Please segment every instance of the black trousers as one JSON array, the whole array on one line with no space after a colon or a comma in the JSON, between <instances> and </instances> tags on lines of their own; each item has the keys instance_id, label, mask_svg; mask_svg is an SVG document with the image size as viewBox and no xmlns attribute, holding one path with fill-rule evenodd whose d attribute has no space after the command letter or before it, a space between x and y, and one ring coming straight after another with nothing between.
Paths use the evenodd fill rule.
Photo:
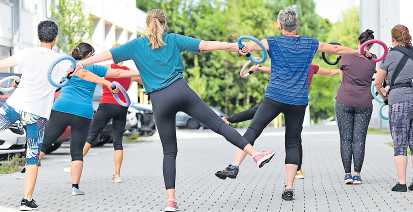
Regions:
<instances>
[{"instance_id":1,"label":"black trousers","mask_svg":"<svg viewBox=\"0 0 413 212\"><path fill-rule=\"evenodd\" d=\"M255 140L259 137L265 127L275 118L281 113L283 113L285 117L285 151L286 153L285 164L295 164L299 166L299 170L301 168L302 154L302 141L301 136L303 120L305 115L306 105L291 105L277 102L265 97L265 98L258 108L249 127L243 136L249 143L254 144Z\"/></svg>"},{"instance_id":2,"label":"black trousers","mask_svg":"<svg viewBox=\"0 0 413 212\"><path fill-rule=\"evenodd\" d=\"M237 123L245 121L250 120L253 118L261 103L259 103L251 108L246 110L232 115L227 118L227 120L231 123Z\"/></svg>"},{"instance_id":3,"label":"black trousers","mask_svg":"<svg viewBox=\"0 0 413 212\"><path fill-rule=\"evenodd\" d=\"M187 84L186 80L180 79L163 89L150 93L151 102L152 102L155 120L162 144L164 157L163 160L163 172L166 190L175 188L176 172L177 141L176 134L176 114L178 111L182 111L197 119L213 131L225 137L230 142L242 150L248 143L237 131L223 122L223 120L210 109Z\"/></svg>"},{"instance_id":4,"label":"black trousers","mask_svg":"<svg viewBox=\"0 0 413 212\"><path fill-rule=\"evenodd\" d=\"M127 108L119 105L111 104L100 104L97 111L94 115L87 140L86 142L92 145L96 143L98 135L112 118L112 132L113 144L114 150L123 150L122 139L123 139L123 135L125 128L127 112Z\"/></svg>"},{"instance_id":5,"label":"black trousers","mask_svg":"<svg viewBox=\"0 0 413 212\"><path fill-rule=\"evenodd\" d=\"M43 143L41 148L42 152L46 152L46 147L58 139L58 138L64 131L67 126L70 126L71 130L70 152L72 161L78 160L83 161L83 149L88 133L90 123L90 119L79 116L61 112L52 110L49 121L47 123L45 130Z\"/></svg>"}]
</instances>

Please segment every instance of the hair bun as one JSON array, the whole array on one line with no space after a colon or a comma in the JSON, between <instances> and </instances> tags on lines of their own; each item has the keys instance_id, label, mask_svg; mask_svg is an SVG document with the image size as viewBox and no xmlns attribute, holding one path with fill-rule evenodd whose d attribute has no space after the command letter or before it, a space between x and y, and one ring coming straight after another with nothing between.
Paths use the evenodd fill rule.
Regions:
<instances>
[{"instance_id":1,"label":"hair bun","mask_svg":"<svg viewBox=\"0 0 413 212\"><path fill-rule=\"evenodd\" d=\"M370 29L368 29L364 31L369 35L373 35L374 33L374 31Z\"/></svg>"}]
</instances>

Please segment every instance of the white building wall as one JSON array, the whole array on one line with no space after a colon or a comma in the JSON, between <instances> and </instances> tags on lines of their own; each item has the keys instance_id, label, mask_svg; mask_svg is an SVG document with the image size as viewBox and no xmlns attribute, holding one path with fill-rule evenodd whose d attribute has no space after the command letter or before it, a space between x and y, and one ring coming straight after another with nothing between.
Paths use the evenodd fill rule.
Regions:
<instances>
[{"instance_id":1,"label":"white building wall","mask_svg":"<svg viewBox=\"0 0 413 212\"><path fill-rule=\"evenodd\" d=\"M400 6L406 4L407 0L360 0L360 30L371 29L375 32L375 38L384 41L391 48L391 29L393 26L402 22L407 22L411 23L412 19L408 20L403 19L401 22L401 12L404 8ZM387 128L388 126L388 121L382 120L380 117L379 112L380 105L375 101L373 101L374 108L370 124L372 127ZM375 46L373 50L376 54L382 54L383 52L381 48ZM380 63L376 64L379 65Z\"/></svg>"},{"instance_id":2,"label":"white building wall","mask_svg":"<svg viewBox=\"0 0 413 212\"><path fill-rule=\"evenodd\" d=\"M83 0L83 8L85 13L91 15L94 23L94 28L92 32L91 43L95 48L97 52L109 49L116 45L122 44L137 37L137 33L142 33L144 29L146 14L142 11L136 8L136 0ZM138 101L138 86L134 82L128 90L131 101L136 102ZM127 61L123 64L131 68L136 69L135 64L131 61ZM101 96L101 88L97 88L95 95L97 96Z\"/></svg>"}]
</instances>

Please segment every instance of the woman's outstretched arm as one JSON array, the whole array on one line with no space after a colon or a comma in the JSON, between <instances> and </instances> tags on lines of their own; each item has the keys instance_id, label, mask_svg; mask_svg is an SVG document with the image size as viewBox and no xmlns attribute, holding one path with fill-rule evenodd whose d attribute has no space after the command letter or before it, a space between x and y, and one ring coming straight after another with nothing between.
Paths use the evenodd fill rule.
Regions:
<instances>
[{"instance_id":1,"label":"woman's outstretched arm","mask_svg":"<svg viewBox=\"0 0 413 212\"><path fill-rule=\"evenodd\" d=\"M322 43L320 42L319 44L318 51L323 52L325 52L331 54L341 55L354 54L358 54L358 51L351 48L339 45L335 45L326 43Z\"/></svg>"},{"instance_id":2,"label":"woman's outstretched arm","mask_svg":"<svg viewBox=\"0 0 413 212\"><path fill-rule=\"evenodd\" d=\"M110 51L108 50L107 50L100 53L83 60L78 63L78 67L84 68L82 66L89 65L105 61L112 60L112 55Z\"/></svg>"},{"instance_id":3,"label":"woman's outstretched arm","mask_svg":"<svg viewBox=\"0 0 413 212\"><path fill-rule=\"evenodd\" d=\"M217 41L201 41L199 44L199 51L204 52L206 52L220 50L228 51L237 52L239 51L238 46L236 43L223 42Z\"/></svg>"}]
</instances>

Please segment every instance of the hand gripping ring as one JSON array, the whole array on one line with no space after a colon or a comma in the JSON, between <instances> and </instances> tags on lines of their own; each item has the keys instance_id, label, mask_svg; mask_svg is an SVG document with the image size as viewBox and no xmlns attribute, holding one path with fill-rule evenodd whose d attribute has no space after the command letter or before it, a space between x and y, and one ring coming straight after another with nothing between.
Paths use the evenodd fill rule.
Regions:
<instances>
[{"instance_id":1,"label":"hand gripping ring","mask_svg":"<svg viewBox=\"0 0 413 212\"><path fill-rule=\"evenodd\" d=\"M13 87L2 87L1 85L7 82L12 81L20 81L20 77L18 76L10 76L6 77L0 80L0 91L6 93L14 90L16 88L12 86Z\"/></svg>"},{"instance_id":2,"label":"hand gripping ring","mask_svg":"<svg viewBox=\"0 0 413 212\"><path fill-rule=\"evenodd\" d=\"M377 44L383 47L384 52L381 56L377 58L373 58L372 61L374 62L378 62L382 60L387 56L388 52L388 48L386 44L382 41L380 40L376 40L372 39L374 40L369 40L363 43L360 47L359 51L360 55L365 55L366 51L366 47L369 45L373 44Z\"/></svg>"},{"instance_id":3,"label":"hand gripping ring","mask_svg":"<svg viewBox=\"0 0 413 212\"><path fill-rule=\"evenodd\" d=\"M341 58L341 56L337 56L335 61L331 62L333 61L329 61L327 57L325 52L322 52L322 58L324 61L326 63L330 65L337 65L339 62ZM340 43L336 42L331 42L328 44L337 45L341 45Z\"/></svg>"},{"instance_id":4,"label":"hand gripping ring","mask_svg":"<svg viewBox=\"0 0 413 212\"><path fill-rule=\"evenodd\" d=\"M120 105L124 107L129 107L129 106L131 103L130 99L127 92L123 86L117 82L113 80L111 88L114 89L119 89L120 93L121 93L125 99L125 102L120 99L119 94L119 93L112 93L112 94L114 98L117 102Z\"/></svg>"},{"instance_id":5,"label":"hand gripping ring","mask_svg":"<svg viewBox=\"0 0 413 212\"><path fill-rule=\"evenodd\" d=\"M246 55L249 60L250 60L252 64L259 64L264 63L267 57L267 52L264 46L261 42L261 41L256 38L252 36L240 36L237 41L237 42L239 49L245 48L243 47L245 46L243 43L244 40L250 40L258 45L261 49L261 58L259 59L256 58L249 53Z\"/></svg>"},{"instance_id":6,"label":"hand gripping ring","mask_svg":"<svg viewBox=\"0 0 413 212\"><path fill-rule=\"evenodd\" d=\"M76 68L76 60L72 57L67 55L59 58L50 65L48 71L48 80L51 85L55 87L60 88L64 86L69 82L70 76L71 75L68 75L64 77L58 82L53 81L52 76L55 66L62 61L67 60L71 63L71 66L74 71Z\"/></svg>"}]
</instances>

